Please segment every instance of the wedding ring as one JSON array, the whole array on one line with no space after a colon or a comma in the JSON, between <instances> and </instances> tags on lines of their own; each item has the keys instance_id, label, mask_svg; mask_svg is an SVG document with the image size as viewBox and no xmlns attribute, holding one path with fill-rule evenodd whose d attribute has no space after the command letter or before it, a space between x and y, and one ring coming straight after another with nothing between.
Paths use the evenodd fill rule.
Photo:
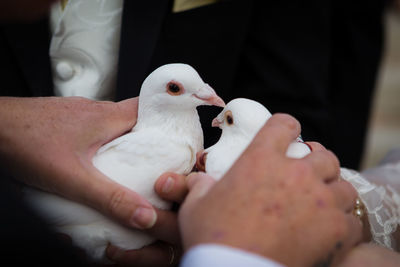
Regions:
<instances>
[{"instance_id":1,"label":"wedding ring","mask_svg":"<svg viewBox=\"0 0 400 267\"><path fill-rule=\"evenodd\" d=\"M175 258L175 251L173 246L171 245L169 245L170 255L169 265L172 266L173 263Z\"/></svg>"},{"instance_id":2,"label":"wedding ring","mask_svg":"<svg viewBox=\"0 0 400 267\"><path fill-rule=\"evenodd\" d=\"M360 220L361 224L362 224L364 213L365 215L365 207L361 200L358 198L357 197L354 208L352 213Z\"/></svg>"}]
</instances>

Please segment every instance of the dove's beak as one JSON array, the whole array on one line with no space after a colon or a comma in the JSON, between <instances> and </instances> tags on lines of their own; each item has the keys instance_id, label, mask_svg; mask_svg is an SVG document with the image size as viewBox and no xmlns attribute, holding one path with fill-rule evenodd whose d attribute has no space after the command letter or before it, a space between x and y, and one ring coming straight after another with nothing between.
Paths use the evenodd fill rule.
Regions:
<instances>
[{"instance_id":1,"label":"dove's beak","mask_svg":"<svg viewBox=\"0 0 400 267\"><path fill-rule=\"evenodd\" d=\"M213 88L211 88L208 84L204 84L206 85L200 89L194 96L195 97L203 101L207 104L221 107L225 107L225 103L224 102L216 93Z\"/></svg>"},{"instance_id":2,"label":"dove's beak","mask_svg":"<svg viewBox=\"0 0 400 267\"><path fill-rule=\"evenodd\" d=\"M221 127L219 126L223 123L220 121L219 121L217 117L213 119L212 122L212 127Z\"/></svg>"}]
</instances>

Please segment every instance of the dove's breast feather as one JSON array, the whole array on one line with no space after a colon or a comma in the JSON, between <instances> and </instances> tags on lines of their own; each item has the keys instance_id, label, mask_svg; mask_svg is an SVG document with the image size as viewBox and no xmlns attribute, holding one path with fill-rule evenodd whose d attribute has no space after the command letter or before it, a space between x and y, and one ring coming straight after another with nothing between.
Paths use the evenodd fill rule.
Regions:
<instances>
[{"instance_id":1,"label":"dove's breast feather","mask_svg":"<svg viewBox=\"0 0 400 267\"><path fill-rule=\"evenodd\" d=\"M100 149L93 159L93 164L103 173L111 179L129 188L143 196L153 204L160 208L167 208L164 202L154 192L153 186L158 177L165 172L169 171L182 174L188 174L193 168L196 151L192 148L180 138L175 136L170 136L161 131L156 129L145 131L131 132L107 144Z\"/></svg>"},{"instance_id":2,"label":"dove's breast feather","mask_svg":"<svg viewBox=\"0 0 400 267\"><path fill-rule=\"evenodd\" d=\"M206 149L205 152L207 153L205 167L206 173L207 173L216 179L220 179L231 167L234 163L239 157L249 144L249 141L244 138L240 137L234 138L222 138L214 145Z\"/></svg>"}]
</instances>

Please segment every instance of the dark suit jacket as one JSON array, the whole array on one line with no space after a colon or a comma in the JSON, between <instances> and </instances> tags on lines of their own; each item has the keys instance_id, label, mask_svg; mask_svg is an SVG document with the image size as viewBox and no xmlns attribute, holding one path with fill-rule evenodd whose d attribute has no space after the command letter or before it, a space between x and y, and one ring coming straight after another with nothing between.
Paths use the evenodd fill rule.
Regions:
<instances>
[{"instance_id":1,"label":"dark suit jacket","mask_svg":"<svg viewBox=\"0 0 400 267\"><path fill-rule=\"evenodd\" d=\"M382 47L382 17L384 1L373 0L363 1L284 1L240 0L222 1L218 3L179 13L171 13L171 1L163 0L131 1L125 0L123 17L118 75L117 100L137 96L142 82L148 73L162 64L176 62L188 63L198 70L203 79L208 82L226 102L235 97L247 97L261 102L272 112L287 112L299 119L302 125L304 139L319 141L337 154L344 166L357 168L361 159L374 84ZM49 39L47 19L30 25L5 25L0 28L1 85L2 95L29 96L52 96L52 83L48 53ZM210 127L211 120L220 109L207 107L200 109L205 135L205 147L217 142L219 131Z\"/></svg>"}]
</instances>

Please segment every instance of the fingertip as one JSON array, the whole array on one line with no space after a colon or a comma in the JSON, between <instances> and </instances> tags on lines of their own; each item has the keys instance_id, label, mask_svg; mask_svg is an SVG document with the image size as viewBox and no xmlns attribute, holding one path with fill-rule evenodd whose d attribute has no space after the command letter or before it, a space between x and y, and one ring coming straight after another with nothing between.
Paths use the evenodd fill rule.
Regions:
<instances>
[{"instance_id":1,"label":"fingertip","mask_svg":"<svg viewBox=\"0 0 400 267\"><path fill-rule=\"evenodd\" d=\"M157 179L155 184L154 187L155 191L159 194L162 194L170 191L171 187L170 183L169 186L166 186L166 183L171 179L173 180L174 173L170 172L165 172L167 173L164 173Z\"/></svg>"},{"instance_id":2,"label":"fingertip","mask_svg":"<svg viewBox=\"0 0 400 267\"><path fill-rule=\"evenodd\" d=\"M161 175L157 180L155 184L155 190L159 196L166 200L177 202L181 202L187 194L186 176L170 172L168 172Z\"/></svg>"},{"instance_id":3,"label":"fingertip","mask_svg":"<svg viewBox=\"0 0 400 267\"><path fill-rule=\"evenodd\" d=\"M265 154L266 153L270 156L272 156L271 152L277 152L281 155L285 155L290 143L297 138L300 134L301 130L300 123L293 117L287 114L279 113L271 116L266 123L260 130L249 147L256 151L261 151Z\"/></svg>"},{"instance_id":4,"label":"fingertip","mask_svg":"<svg viewBox=\"0 0 400 267\"><path fill-rule=\"evenodd\" d=\"M139 194L115 182L107 180L103 180L103 182L94 184L94 190L91 194L94 196L103 196L102 198L94 197L95 202L92 202L93 206L104 214L113 218L125 225L140 229L146 229L152 227L157 219L157 215L151 203Z\"/></svg>"},{"instance_id":5,"label":"fingertip","mask_svg":"<svg viewBox=\"0 0 400 267\"><path fill-rule=\"evenodd\" d=\"M128 124L127 128L130 128L134 126L136 122L138 110L138 97L134 97L136 98L131 98L123 100L119 102L117 102L117 108L118 106L117 112L118 118L121 119Z\"/></svg>"},{"instance_id":6,"label":"fingertip","mask_svg":"<svg viewBox=\"0 0 400 267\"><path fill-rule=\"evenodd\" d=\"M297 119L290 115L285 113L275 113L267 122L267 124L276 125L274 124L284 127L286 127L288 131L292 132L296 132L296 137L300 134L301 128L299 121Z\"/></svg>"},{"instance_id":7,"label":"fingertip","mask_svg":"<svg viewBox=\"0 0 400 267\"><path fill-rule=\"evenodd\" d=\"M186 178L187 187L188 187L190 191L196 184L200 182L215 183L215 179L209 175L203 172L191 172Z\"/></svg>"},{"instance_id":8,"label":"fingertip","mask_svg":"<svg viewBox=\"0 0 400 267\"><path fill-rule=\"evenodd\" d=\"M147 229L152 228L155 224L157 220L157 214L153 207L149 208L150 207L143 207L139 206L139 207L135 209L132 216L130 221L132 226L139 229Z\"/></svg>"},{"instance_id":9,"label":"fingertip","mask_svg":"<svg viewBox=\"0 0 400 267\"><path fill-rule=\"evenodd\" d=\"M307 141L303 143L305 144L310 148L311 152L322 151L327 149L321 144L317 142L311 141Z\"/></svg>"}]
</instances>

